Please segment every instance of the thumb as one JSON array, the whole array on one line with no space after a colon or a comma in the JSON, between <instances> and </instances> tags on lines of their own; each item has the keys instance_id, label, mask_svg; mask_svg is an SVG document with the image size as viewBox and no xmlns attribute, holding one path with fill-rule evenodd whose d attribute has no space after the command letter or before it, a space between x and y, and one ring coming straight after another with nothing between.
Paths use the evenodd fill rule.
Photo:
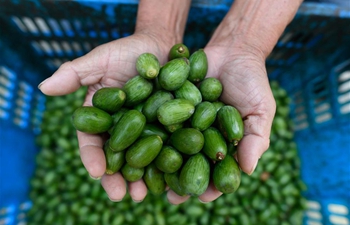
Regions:
<instances>
[{"instance_id":1,"label":"thumb","mask_svg":"<svg viewBox=\"0 0 350 225\"><path fill-rule=\"evenodd\" d=\"M62 64L54 74L40 83L38 87L43 93L47 95L56 96L63 95L71 93L75 91L84 85L89 85L97 83L100 81L104 74L106 64L106 60L101 60L105 57L100 57L101 55L97 52L93 51L89 53L72 61L69 61Z\"/></svg>"}]
</instances>

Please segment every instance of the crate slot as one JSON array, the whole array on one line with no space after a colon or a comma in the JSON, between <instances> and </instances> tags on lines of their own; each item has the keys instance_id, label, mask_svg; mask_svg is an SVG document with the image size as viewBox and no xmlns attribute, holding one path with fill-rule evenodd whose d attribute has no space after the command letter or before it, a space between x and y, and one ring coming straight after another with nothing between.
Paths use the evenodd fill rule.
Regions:
<instances>
[{"instance_id":1,"label":"crate slot","mask_svg":"<svg viewBox=\"0 0 350 225\"><path fill-rule=\"evenodd\" d=\"M47 64L51 66L52 67L57 68L65 62L61 59L59 58L51 58L53 59L48 59L47 62Z\"/></svg>"},{"instance_id":2,"label":"crate slot","mask_svg":"<svg viewBox=\"0 0 350 225\"><path fill-rule=\"evenodd\" d=\"M39 43L40 46L43 52L45 52L48 56L52 56L54 51L53 50L48 42L44 40L40 40Z\"/></svg>"},{"instance_id":3,"label":"crate slot","mask_svg":"<svg viewBox=\"0 0 350 225\"><path fill-rule=\"evenodd\" d=\"M70 37L73 37L75 35L71 25L69 21L70 20L64 19L63 19L59 22L61 22L61 25L64 30L66 35Z\"/></svg>"},{"instance_id":4,"label":"crate slot","mask_svg":"<svg viewBox=\"0 0 350 225\"><path fill-rule=\"evenodd\" d=\"M305 110L306 112L305 107L304 105L299 103L300 104L296 104L298 105L296 106L294 111L296 115L305 114Z\"/></svg>"},{"instance_id":5,"label":"crate slot","mask_svg":"<svg viewBox=\"0 0 350 225\"><path fill-rule=\"evenodd\" d=\"M30 32L35 35L39 35L39 30L31 18L27 17L23 17L22 19L24 24L29 32Z\"/></svg>"},{"instance_id":6,"label":"crate slot","mask_svg":"<svg viewBox=\"0 0 350 225\"><path fill-rule=\"evenodd\" d=\"M331 224L342 225L348 225L350 224L348 219L346 217L342 216L334 215L330 215L329 218L329 222L330 220Z\"/></svg>"},{"instance_id":7,"label":"crate slot","mask_svg":"<svg viewBox=\"0 0 350 225\"><path fill-rule=\"evenodd\" d=\"M0 86L0 97L5 98L3 99L8 99L12 97L10 96L12 96L10 91L9 88L2 86Z\"/></svg>"},{"instance_id":8,"label":"crate slot","mask_svg":"<svg viewBox=\"0 0 350 225\"><path fill-rule=\"evenodd\" d=\"M0 97L0 108L6 110L10 109L12 105L11 102L6 99L5 99L2 97Z\"/></svg>"},{"instance_id":9,"label":"crate slot","mask_svg":"<svg viewBox=\"0 0 350 225\"><path fill-rule=\"evenodd\" d=\"M6 218L1 218L0 221L0 225L5 225L12 224L13 223L13 219L9 217L4 217Z\"/></svg>"},{"instance_id":10,"label":"crate slot","mask_svg":"<svg viewBox=\"0 0 350 225\"><path fill-rule=\"evenodd\" d=\"M63 51L61 47L57 41L53 40L51 41L51 45L57 56L58 55L60 56L63 55Z\"/></svg>"},{"instance_id":11,"label":"crate slot","mask_svg":"<svg viewBox=\"0 0 350 225\"><path fill-rule=\"evenodd\" d=\"M77 19L73 19L72 21L72 25L74 28L77 34L78 35L82 37L85 37L86 35L86 34L83 30L83 26L81 21Z\"/></svg>"},{"instance_id":12,"label":"crate slot","mask_svg":"<svg viewBox=\"0 0 350 225\"><path fill-rule=\"evenodd\" d=\"M306 121L307 117L307 114L305 113L302 113L298 114L295 118L295 122L299 122L302 121L300 122Z\"/></svg>"},{"instance_id":13,"label":"crate slot","mask_svg":"<svg viewBox=\"0 0 350 225\"><path fill-rule=\"evenodd\" d=\"M51 32L47 24L44 19L40 17L36 17L34 20L39 28L42 34L44 34L46 36L50 36L51 34Z\"/></svg>"},{"instance_id":14,"label":"crate slot","mask_svg":"<svg viewBox=\"0 0 350 225\"><path fill-rule=\"evenodd\" d=\"M308 128L309 127L309 123L305 121L302 121L304 122L294 124L294 130L298 131L299 130L303 130Z\"/></svg>"},{"instance_id":15,"label":"crate slot","mask_svg":"<svg viewBox=\"0 0 350 225\"><path fill-rule=\"evenodd\" d=\"M318 104L317 104L315 108L315 113L319 114L324 112L325 111L331 110L329 109L331 108L329 103L327 102L323 102Z\"/></svg>"},{"instance_id":16,"label":"crate slot","mask_svg":"<svg viewBox=\"0 0 350 225\"><path fill-rule=\"evenodd\" d=\"M306 223L306 225L324 225L322 223L318 221L314 221L308 220Z\"/></svg>"},{"instance_id":17,"label":"crate slot","mask_svg":"<svg viewBox=\"0 0 350 225\"><path fill-rule=\"evenodd\" d=\"M28 122L25 120L24 120L21 118L16 117L15 119L14 117L13 123L19 127L23 128L23 129L27 127L28 126Z\"/></svg>"},{"instance_id":18,"label":"crate slot","mask_svg":"<svg viewBox=\"0 0 350 225\"><path fill-rule=\"evenodd\" d=\"M344 104L350 101L350 92L348 92L344 94L338 96L338 101L340 104Z\"/></svg>"},{"instance_id":19,"label":"crate slot","mask_svg":"<svg viewBox=\"0 0 350 225\"><path fill-rule=\"evenodd\" d=\"M340 93L349 92L350 88L350 78L347 79L349 80L342 81L339 86L338 88L338 92ZM343 73L349 73L350 75L350 71L347 71Z\"/></svg>"},{"instance_id":20,"label":"crate slot","mask_svg":"<svg viewBox=\"0 0 350 225\"><path fill-rule=\"evenodd\" d=\"M72 56L73 54L73 50L69 43L66 41L62 41L61 43L63 48L68 56Z\"/></svg>"},{"instance_id":21,"label":"crate slot","mask_svg":"<svg viewBox=\"0 0 350 225\"><path fill-rule=\"evenodd\" d=\"M290 41L293 36L293 32L289 31L290 32L285 32L279 40L280 45L283 45Z\"/></svg>"},{"instance_id":22,"label":"crate slot","mask_svg":"<svg viewBox=\"0 0 350 225\"><path fill-rule=\"evenodd\" d=\"M324 113L320 115L316 116L315 121L317 123L323 123L332 119L332 114L328 112L326 113Z\"/></svg>"},{"instance_id":23,"label":"crate slot","mask_svg":"<svg viewBox=\"0 0 350 225\"><path fill-rule=\"evenodd\" d=\"M9 113L1 108L0 109L0 118L6 120L9 118Z\"/></svg>"},{"instance_id":24,"label":"crate slot","mask_svg":"<svg viewBox=\"0 0 350 225\"><path fill-rule=\"evenodd\" d=\"M10 80L13 81L16 79L16 74L7 68L8 67L2 66L0 64L0 75L5 77Z\"/></svg>"},{"instance_id":25,"label":"crate slot","mask_svg":"<svg viewBox=\"0 0 350 225\"><path fill-rule=\"evenodd\" d=\"M32 47L38 55L43 55L44 53L41 47L37 41L32 41L30 42Z\"/></svg>"},{"instance_id":26,"label":"crate slot","mask_svg":"<svg viewBox=\"0 0 350 225\"><path fill-rule=\"evenodd\" d=\"M307 211L306 213L308 218L315 220L322 220L322 214L318 211L313 211L307 210Z\"/></svg>"},{"instance_id":27,"label":"crate slot","mask_svg":"<svg viewBox=\"0 0 350 225\"><path fill-rule=\"evenodd\" d=\"M291 96L293 106L295 106L291 108L291 114L293 121L294 126L293 129L296 130L296 131L305 129L309 127L308 119L308 115L306 110L305 103L303 96L303 92L302 91L298 91Z\"/></svg>"},{"instance_id":28,"label":"crate slot","mask_svg":"<svg viewBox=\"0 0 350 225\"><path fill-rule=\"evenodd\" d=\"M343 105L340 107L340 110L341 114L349 114L350 112L350 103Z\"/></svg>"},{"instance_id":29,"label":"crate slot","mask_svg":"<svg viewBox=\"0 0 350 225\"><path fill-rule=\"evenodd\" d=\"M321 208L321 207L320 203L316 201L308 200L307 203L307 208L309 209L316 210L320 210Z\"/></svg>"},{"instance_id":30,"label":"crate slot","mask_svg":"<svg viewBox=\"0 0 350 225\"><path fill-rule=\"evenodd\" d=\"M343 72L339 75L338 81L339 80L341 82L350 80L350 71L348 70Z\"/></svg>"},{"instance_id":31,"label":"crate slot","mask_svg":"<svg viewBox=\"0 0 350 225\"><path fill-rule=\"evenodd\" d=\"M7 89L12 89L14 88L13 81L9 79L7 79L9 78L5 76L0 73L0 87L5 87Z\"/></svg>"},{"instance_id":32,"label":"crate slot","mask_svg":"<svg viewBox=\"0 0 350 225\"><path fill-rule=\"evenodd\" d=\"M56 19L52 18L49 18L48 21L49 25L53 31L56 37L57 36L63 36L63 33Z\"/></svg>"},{"instance_id":33,"label":"crate slot","mask_svg":"<svg viewBox=\"0 0 350 225\"><path fill-rule=\"evenodd\" d=\"M349 114L350 112L350 70L346 70L340 73L339 72L338 81L338 94L337 99L340 106L340 113L343 114Z\"/></svg>"},{"instance_id":34,"label":"crate slot","mask_svg":"<svg viewBox=\"0 0 350 225\"><path fill-rule=\"evenodd\" d=\"M328 211L332 213L343 215L348 215L349 211L347 207L343 205L337 204L328 204Z\"/></svg>"},{"instance_id":35,"label":"crate slot","mask_svg":"<svg viewBox=\"0 0 350 225\"><path fill-rule=\"evenodd\" d=\"M18 17L14 16L12 16L11 19L20 31L24 33L27 33L28 31L26 27Z\"/></svg>"},{"instance_id":36,"label":"crate slot","mask_svg":"<svg viewBox=\"0 0 350 225\"><path fill-rule=\"evenodd\" d=\"M19 221L24 220L26 218L26 214L23 212L22 212L18 214L16 218L18 222Z\"/></svg>"},{"instance_id":37,"label":"crate slot","mask_svg":"<svg viewBox=\"0 0 350 225\"><path fill-rule=\"evenodd\" d=\"M86 52L89 52L92 48L92 46L89 42L85 41L83 44L84 47Z\"/></svg>"},{"instance_id":38,"label":"crate slot","mask_svg":"<svg viewBox=\"0 0 350 225\"><path fill-rule=\"evenodd\" d=\"M75 52L77 56L81 56L83 53L83 51L79 43L75 41L74 40L71 44L73 49Z\"/></svg>"},{"instance_id":39,"label":"crate slot","mask_svg":"<svg viewBox=\"0 0 350 225\"><path fill-rule=\"evenodd\" d=\"M15 108L14 112L16 116L26 120L29 118L29 112L30 106L29 104L25 104L27 105L18 106L18 108Z\"/></svg>"}]
</instances>

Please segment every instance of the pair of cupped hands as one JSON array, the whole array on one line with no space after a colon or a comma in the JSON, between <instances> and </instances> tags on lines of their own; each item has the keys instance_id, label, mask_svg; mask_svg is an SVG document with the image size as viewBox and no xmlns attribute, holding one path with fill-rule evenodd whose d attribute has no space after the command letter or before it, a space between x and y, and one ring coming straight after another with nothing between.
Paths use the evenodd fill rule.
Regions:
<instances>
[{"instance_id":1,"label":"pair of cupped hands","mask_svg":"<svg viewBox=\"0 0 350 225\"><path fill-rule=\"evenodd\" d=\"M220 100L237 108L244 119L244 136L238 145L236 158L242 171L248 174L253 173L263 152L269 147L269 139L271 126L276 106L269 84L265 66L265 56L251 43L238 42L233 39L212 38L204 48L208 61L208 68L207 77L214 77L219 79L223 85L223 92ZM103 87L121 87L131 78L137 75L136 66L136 60L139 55L146 52L154 54L163 66L167 61L170 48L176 43L170 38L165 38L161 35L153 34L146 32L136 32L129 36L115 40L97 47L85 55L74 60L62 64L56 72L39 85L39 89L46 95L55 96L65 95L74 92L82 86L88 86L88 91L83 105L92 105L92 96L99 89ZM90 176L95 179L101 179L102 186L112 201L121 201L128 191L134 202L140 202L146 197L148 190L143 180L127 183L119 172L112 175L105 174L106 163L103 148L104 140L102 136L84 133L77 131L81 159ZM215 189L214 185L210 184L206 192L198 197L201 202L209 202L218 198L222 193ZM169 189L166 196L171 204L180 204L186 201L190 196L179 196Z\"/></svg>"}]
</instances>

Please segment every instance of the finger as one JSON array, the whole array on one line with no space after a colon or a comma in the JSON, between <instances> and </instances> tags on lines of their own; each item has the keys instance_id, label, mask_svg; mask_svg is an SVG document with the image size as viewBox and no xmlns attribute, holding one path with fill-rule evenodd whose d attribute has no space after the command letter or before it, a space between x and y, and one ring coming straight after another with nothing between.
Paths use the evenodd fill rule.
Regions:
<instances>
[{"instance_id":1,"label":"finger","mask_svg":"<svg viewBox=\"0 0 350 225\"><path fill-rule=\"evenodd\" d=\"M74 60L63 63L59 68L53 75L42 82L38 87L44 94L49 95L55 96L68 94L73 92L83 85L89 85L97 83L103 77L106 65L107 60L103 61L100 52L98 48L85 55Z\"/></svg>"},{"instance_id":2,"label":"finger","mask_svg":"<svg viewBox=\"0 0 350 225\"><path fill-rule=\"evenodd\" d=\"M129 193L131 197L134 202L142 202L146 196L147 194L147 188L143 180L141 179L139 180L134 182L130 182L129 185Z\"/></svg>"},{"instance_id":3,"label":"finger","mask_svg":"<svg viewBox=\"0 0 350 225\"><path fill-rule=\"evenodd\" d=\"M103 146L103 140L102 136L90 134L85 133L77 131L78 141L79 143L80 155L82 162L90 175L90 176L96 179L102 177L105 172L106 168L106 162L104 153L102 148Z\"/></svg>"},{"instance_id":4,"label":"finger","mask_svg":"<svg viewBox=\"0 0 350 225\"><path fill-rule=\"evenodd\" d=\"M265 122L260 116L248 116L244 121L244 128L245 132L244 136L238 145L237 153L237 157L239 165L243 172L247 173L249 175L253 173L258 163L258 161L262 154L268 149L270 141L269 139L270 131L270 122L266 120Z\"/></svg>"},{"instance_id":5,"label":"finger","mask_svg":"<svg viewBox=\"0 0 350 225\"><path fill-rule=\"evenodd\" d=\"M124 179L120 173L119 172L112 175L110 175L104 174L101 180L101 183L108 196L111 201L118 202L122 200L126 194L126 184Z\"/></svg>"},{"instance_id":6,"label":"finger","mask_svg":"<svg viewBox=\"0 0 350 225\"><path fill-rule=\"evenodd\" d=\"M197 198L203 203L205 203L213 201L222 195L222 192L218 191L215 187L213 183L211 182L208 187L206 191L201 195Z\"/></svg>"},{"instance_id":7,"label":"finger","mask_svg":"<svg viewBox=\"0 0 350 225\"><path fill-rule=\"evenodd\" d=\"M177 205L182 203L188 200L191 197L188 195L184 196L180 196L176 194L173 190L170 189L167 193L167 198L170 203L174 205Z\"/></svg>"}]
</instances>

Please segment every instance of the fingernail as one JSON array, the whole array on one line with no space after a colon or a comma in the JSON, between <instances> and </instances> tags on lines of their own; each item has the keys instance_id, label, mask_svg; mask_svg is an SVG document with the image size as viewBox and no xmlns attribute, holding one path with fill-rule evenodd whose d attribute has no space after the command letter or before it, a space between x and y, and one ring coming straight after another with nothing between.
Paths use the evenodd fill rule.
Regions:
<instances>
[{"instance_id":1,"label":"fingernail","mask_svg":"<svg viewBox=\"0 0 350 225\"><path fill-rule=\"evenodd\" d=\"M140 200L136 200L132 199L133 202L137 203L141 203L143 200L144 199Z\"/></svg>"},{"instance_id":2,"label":"fingernail","mask_svg":"<svg viewBox=\"0 0 350 225\"><path fill-rule=\"evenodd\" d=\"M257 166L258 162L258 159L255 164L251 170L248 174L249 175L251 175L255 170Z\"/></svg>"},{"instance_id":3,"label":"fingernail","mask_svg":"<svg viewBox=\"0 0 350 225\"><path fill-rule=\"evenodd\" d=\"M102 178L100 177L95 177L89 174L90 177L95 180L100 180Z\"/></svg>"},{"instance_id":4,"label":"fingernail","mask_svg":"<svg viewBox=\"0 0 350 225\"><path fill-rule=\"evenodd\" d=\"M113 199L109 197L108 197L110 201L115 202L120 202L124 199Z\"/></svg>"},{"instance_id":5,"label":"fingernail","mask_svg":"<svg viewBox=\"0 0 350 225\"><path fill-rule=\"evenodd\" d=\"M204 204L210 203L209 202L201 200L202 199L198 198L198 201Z\"/></svg>"},{"instance_id":6,"label":"fingernail","mask_svg":"<svg viewBox=\"0 0 350 225\"><path fill-rule=\"evenodd\" d=\"M41 87L47 79L43 80L38 86L38 89L42 88Z\"/></svg>"}]
</instances>

